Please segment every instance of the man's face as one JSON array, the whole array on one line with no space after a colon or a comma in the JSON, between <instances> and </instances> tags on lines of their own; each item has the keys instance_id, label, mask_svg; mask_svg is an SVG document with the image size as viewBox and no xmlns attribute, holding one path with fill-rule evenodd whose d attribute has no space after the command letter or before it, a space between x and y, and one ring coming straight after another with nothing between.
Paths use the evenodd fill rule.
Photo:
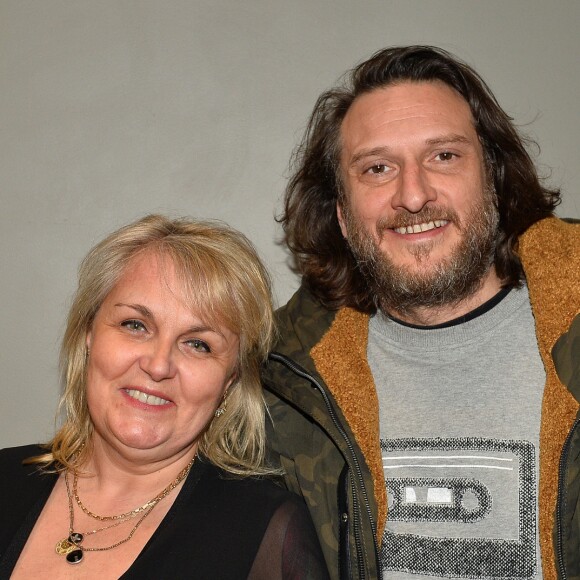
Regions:
<instances>
[{"instance_id":1,"label":"man's face","mask_svg":"<svg viewBox=\"0 0 580 580\"><path fill-rule=\"evenodd\" d=\"M345 196L337 208L340 225L363 271L373 277L382 306L402 312L418 306L438 306L458 302L475 291L490 268L497 232L497 216L493 192L488 185L482 149L467 102L451 88L440 82L404 83L375 90L356 99L346 115L341 128L342 151L340 161Z\"/></svg>"}]
</instances>

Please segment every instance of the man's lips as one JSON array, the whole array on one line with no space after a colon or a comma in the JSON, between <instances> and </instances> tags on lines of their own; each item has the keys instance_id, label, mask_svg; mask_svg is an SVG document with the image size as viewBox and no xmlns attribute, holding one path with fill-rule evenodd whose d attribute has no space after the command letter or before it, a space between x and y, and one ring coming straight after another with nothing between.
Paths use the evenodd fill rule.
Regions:
<instances>
[{"instance_id":1,"label":"man's lips","mask_svg":"<svg viewBox=\"0 0 580 580\"><path fill-rule=\"evenodd\" d=\"M160 406L170 404L173 402L163 398L157 395L147 393L138 389L124 388L123 391L130 397L142 403L153 406Z\"/></svg>"},{"instance_id":2,"label":"man's lips","mask_svg":"<svg viewBox=\"0 0 580 580\"><path fill-rule=\"evenodd\" d=\"M393 231L399 234L415 234L424 232L443 227L450 222L447 220L441 220L437 219L431 221L419 223L417 224L391 228Z\"/></svg>"}]
</instances>

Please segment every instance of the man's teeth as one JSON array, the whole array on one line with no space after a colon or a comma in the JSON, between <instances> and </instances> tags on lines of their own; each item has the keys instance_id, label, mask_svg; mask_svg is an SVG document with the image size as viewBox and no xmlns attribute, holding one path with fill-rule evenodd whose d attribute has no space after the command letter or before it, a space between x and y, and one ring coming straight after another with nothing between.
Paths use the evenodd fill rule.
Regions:
<instances>
[{"instance_id":1,"label":"man's teeth","mask_svg":"<svg viewBox=\"0 0 580 580\"><path fill-rule=\"evenodd\" d=\"M434 220L429 222L396 228L393 230L397 233L402 234L408 234L419 233L442 227L448 223L448 220Z\"/></svg>"},{"instance_id":2,"label":"man's teeth","mask_svg":"<svg viewBox=\"0 0 580 580\"><path fill-rule=\"evenodd\" d=\"M140 390L129 389L125 391L129 396L133 398L149 405L158 406L170 403L170 401L161 398L156 396L148 395Z\"/></svg>"}]
</instances>

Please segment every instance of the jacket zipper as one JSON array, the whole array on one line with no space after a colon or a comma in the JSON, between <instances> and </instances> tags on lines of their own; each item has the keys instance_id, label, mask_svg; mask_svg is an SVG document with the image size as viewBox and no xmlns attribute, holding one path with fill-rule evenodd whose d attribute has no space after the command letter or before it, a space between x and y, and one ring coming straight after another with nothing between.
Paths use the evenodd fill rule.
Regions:
<instances>
[{"instance_id":1,"label":"jacket zipper","mask_svg":"<svg viewBox=\"0 0 580 580\"><path fill-rule=\"evenodd\" d=\"M564 476L571 439L575 430L580 423L580 419L577 418L574 423L565 441L560 458L557 495L556 522L557 546L556 544L557 556L558 572L561 580L567 580L567 574L565 568L563 549L563 525L562 523L566 492L564 484Z\"/></svg>"},{"instance_id":2,"label":"jacket zipper","mask_svg":"<svg viewBox=\"0 0 580 580\"><path fill-rule=\"evenodd\" d=\"M376 563L377 573L377 580L381 580L382 576L382 568L379 561L378 554L378 549L376 537L376 530L371 511L365 484L361 468L352 443L343 428L334 411L328 395L322 385L304 369L299 365L285 356L274 352L268 356L273 360L279 362L290 369L299 376L309 381L314 387L318 389L322 396L331 419L347 445L351 454L355 468L356 475L360 482L361 490L367 513L371 526ZM357 516L353 524L357 554L359 573L361 580L366 579L360 534L359 524L360 514L360 507L356 491L356 487L353 480L352 486L353 496L353 510Z\"/></svg>"}]
</instances>

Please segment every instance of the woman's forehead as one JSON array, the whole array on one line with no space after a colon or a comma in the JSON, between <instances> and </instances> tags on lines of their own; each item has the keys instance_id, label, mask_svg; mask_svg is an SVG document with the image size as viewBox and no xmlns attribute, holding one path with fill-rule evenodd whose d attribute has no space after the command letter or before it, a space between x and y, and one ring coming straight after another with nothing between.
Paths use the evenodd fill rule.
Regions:
<instances>
[{"instance_id":1,"label":"woman's forehead","mask_svg":"<svg viewBox=\"0 0 580 580\"><path fill-rule=\"evenodd\" d=\"M237 335L239 331L239 313L224 276L220 277L216 268L207 267L201 259L185 259L179 254L175 255L167 250L156 248L142 251L135 255L127 264L112 291L121 283L130 285L133 281L138 284L140 275L158 282L160 286L206 325L218 332L226 330Z\"/></svg>"}]
</instances>

